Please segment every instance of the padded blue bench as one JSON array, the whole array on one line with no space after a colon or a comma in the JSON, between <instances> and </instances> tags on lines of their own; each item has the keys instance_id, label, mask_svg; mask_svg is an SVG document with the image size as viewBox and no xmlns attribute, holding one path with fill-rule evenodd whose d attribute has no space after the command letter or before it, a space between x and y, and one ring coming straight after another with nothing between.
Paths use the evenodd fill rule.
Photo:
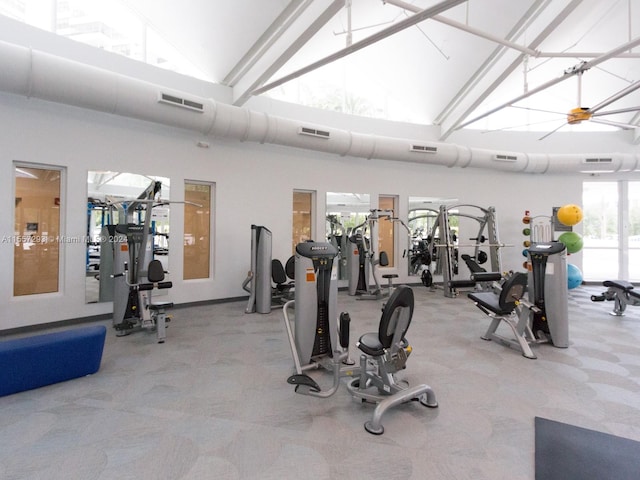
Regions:
<instances>
[{"instance_id":1,"label":"padded blue bench","mask_svg":"<svg viewBox=\"0 0 640 480\"><path fill-rule=\"evenodd\" d=\"M99 370L106 336L106 326L99 325L15 339L0 341L0 397L92 374Z\"/></svg>"}]
</instances>

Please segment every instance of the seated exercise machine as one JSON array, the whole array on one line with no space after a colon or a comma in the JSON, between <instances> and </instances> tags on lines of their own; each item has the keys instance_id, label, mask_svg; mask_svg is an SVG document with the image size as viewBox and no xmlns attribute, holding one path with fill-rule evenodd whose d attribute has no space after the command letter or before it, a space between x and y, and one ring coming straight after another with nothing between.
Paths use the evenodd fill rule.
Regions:
<instances>
[{"instance_id":1,"label":"seated exercise machine","mask_svg":"<svg viewBox=\"0 0 640 480\"><path fill-rule=\"evenodd\" d=\"M532 269L529 273L513 273L505 279L499 291L473 292L467 295L483 312L491 317L492 321L483 339L492 340L520 351L527 358L533 359L537 358L530 348L530 344L549 343L558 348L565 348L569 346L568 335L568 317L566 253L564 245L559 242L536 243L529 248ZM503 321L511 328L514 338L507 338L497 333L497 329Z\"/></svg>"},{"instance_id":2,"label":"seated exercise machine","mask_svg":"<svg viewBox=\"0 0 640 480\"><path fill-rule=\"evenodd\" d=\"M536 307L523 300L527 286L527 273L513 273L503 284L499 292L485 291L468 293L468 297L473 301L477 307L493 319L486 332L481 338L485 340L493 340L506 346L520 350L525 357L532 359L536 358L531 349L529 343L536 341L530 326L530 317L528 311L523 311L523 307L534 310ZM513 334L513 338L508 338L497 333L498 328L502 322L506 322Z\"/></svg>"},{"instance_id":3,"label":"seated exercise machine","mask_svg":"<svg viewBox=\"0 0 640 480\"><path fill-rule=\"evenodd\" d=\"M117 336L124 336L143 329L156 330L157 343L164 343L166 336L166 324L171 318L166 314L166 310L174 306L173 302L166 301L162 302L152 301L152 291L172 288L172 281L165 281L165 273L162 263L158 260L152 260L149 264L146 274L147 282L137 283L130 283L129 278L128 264L124 264L124 271L113 276L114 278L123 277L129 288L129 297L124 317L121 322L114 324L117 331Z\"/></svg>"},{"instance_id":4,"label":"seated exercise machine","mask_svg":"<svg viewBox=\"0 0 640 480\"><path fill-rule=\"evenodd\" d=\"M289 259L286 269L278 259L272 259L272 232L264 226L251 225L251 267L241 287L250 294L244 313L270 313L273 307L282 307L284 303L292 298L293 282L288 280L293 276L291 268L293 260Z\"/></svg>"},{"instance_id":5,"label":"seated exercise machine","mask_svg":"<svg viewBox=\"0 0 640 480\"><path fill-rule=\"evenodd\" d=\"M595 302L608 301L614 301L614 306L613 311L609 313L614 316L624 316L627 305L636 306L640 306L640 291L635 291L632 283L622 280L608 280L603 282L603 286L607 287L607 290L600 295L592 295L591 300Z\"/></svg>"},{"instance_id":6,"label":"seated exercise machine","mask_svg":"<svg viewBox=\"0 0 640 480\"><path fill-rule=\"evenodd\" d=\"M294 273L291 269L293 268L293 261L294 257L293 256L289 258L285 267L279 259L272 259L271 264L271 275L274 286L272 288L272 302L292 300L292 292L295 286L294 279Z\"/></svg>"},{"instance_id":7,"label":"seated exercise machine","mask_svg":"<svg viewBox=\"0 0 640 480\"><path fill-rule=\"evenodd\" d=\"M349 357L349 313L341 313L339 328L336 315L337 277L333 259L337 254L337 250L329 244L309 242L300 244L296 248L296 279L295 300L288 302L283 309L285 324L292 352L296 372L288 378L288 383L295 385L296 393L325 398L331 396L338 390L343 377L350 377L347 387L352 396L363 401L377 404L371 420L365 423L365 429L371 434L381 434L385 431L381 423L382 416L388 409L411 400L416 400L426 407L437 407L436 396L432 389L424 384L411 387L405 382L397 381L395 374L406 367L407 359L412 350L405 336L412 318L414 303L413 290L407 286L397 286L383 309L378 331L362 335L356 345L361 351L359 366L354 367ZM317 382L304 372L319 368L324 368L333 372L333 386L324 392ZM293 330L289 310L295 308Z\"/></svg>"}]
</instances>

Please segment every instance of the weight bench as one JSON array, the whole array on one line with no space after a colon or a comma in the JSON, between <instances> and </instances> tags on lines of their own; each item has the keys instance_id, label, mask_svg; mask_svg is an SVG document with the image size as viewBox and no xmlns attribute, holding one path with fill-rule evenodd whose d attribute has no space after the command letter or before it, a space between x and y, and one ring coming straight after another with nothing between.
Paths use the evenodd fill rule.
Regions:
<instances>
[{"instance_id":1,"label":"weight bench","mask_svg":"<svg viewBox=\"0 0 640 480\"><path fill-rule=\"evenodd\" d=\"M603 282L603 286L607 287L607 290L600 295L592 295L591 300L595 302L604 301L614 301L614 309L610 314L614 316L623 316L627 305L638 306L640 305L640 291L635 291L633 285L629 282L621 280L608 280Z\"/></svg>"},{"instance_id":2,"label":"weight bench","mask_svg":"<svg viewBox=\"0 0 640 480\"><path fill-rule=\"evenodd\" d=\"M96 373L100 367L106 334L106 328L101 325L79 328L58 332L0 341L0 397Z\"/></svg>"}]
</instances>

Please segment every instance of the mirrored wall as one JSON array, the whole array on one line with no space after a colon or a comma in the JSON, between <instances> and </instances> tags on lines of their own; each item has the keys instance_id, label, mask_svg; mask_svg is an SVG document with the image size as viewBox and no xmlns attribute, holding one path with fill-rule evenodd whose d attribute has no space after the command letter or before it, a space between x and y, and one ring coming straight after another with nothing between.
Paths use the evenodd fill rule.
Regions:
<instances>
[{"instance_id":1,"label":"mirrored wall","mask_svg":"<svg viewBox=\"0 0 640 480\"><path fill-rule=\"evenodd\" d=\"M408 248L409 254L408 271L409 275L421 275L424 270L429 268L433 258L429 245L432 239L438 236L438 217L441 205L447 205L454 204L458 200L453 198L435 197L422 197L417 196L408 198L408 214L407 225L409 229L409 243Z\"/></svg>"},{"instance_id":2,"label":"mirrored wall","mask_svg":"<svg viewBox=\"0 0 640 480\"><path fill-rule=\"evenodd\" d=\"M144 252L145 264L154 258L161 261L165 270L168 270L169 236L169 214L170 182L168 178L120 172L100 171L89 171L87 181L87 233L85 299L87 303L93 303L113 300L113 280L110 276L124 268L120 263L126 262L133 264L137 259L128 257ZM147 244L130 250L132 238L116 234L116 225L149 225Z\"/></svg>"},{"instance_id":3,"label":"mirrored wall","mask_svg":"<svg viewBox=\"0 0 640 480\"><path fill-rule=\"evenodd\" d=\"M349 235L364 224L370 211L370 194L327 192L326 197L326 229L327 241L331 243L337 247L340 253L339 259L339 279L343 280L347 279L346 258L344 254L346 246L346 241Z\"/></svg>"}]
</instances>

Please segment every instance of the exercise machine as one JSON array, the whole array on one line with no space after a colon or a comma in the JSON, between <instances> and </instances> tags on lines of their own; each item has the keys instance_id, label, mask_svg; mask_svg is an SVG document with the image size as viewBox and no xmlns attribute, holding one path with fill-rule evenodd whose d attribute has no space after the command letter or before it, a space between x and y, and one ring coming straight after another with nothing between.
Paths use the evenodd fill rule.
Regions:
<instances>
[{"instance_id":1,"label":"exercise machine","mask_svg":"<svg viewBox=\"0 0 640 480\"><path fill-rule=\"evenodd\" d=\"M435 261L435 268L429 267L429 274L423 274L429 281L429 286L433 289L439 286L443 289L444 296L451 298L458 296L460 288L474 287L479 283L489 284L502 276L501 247L507 246L499 242L495 208L491 207L485 208L469 204L451 205L440 205L437 221L434 223L427 247L431 262ZM488 258L491 271L484 275L476 275L468 279L455 279L459 272L459 250L466 247L473 248L473 259L479 260ZM474 243L467 244L459 242L458 234L454 233L451 223L451 217L472 219L478 223L478 228L476 236L468 239ZM471 208L479 210L481 214L465 213L459 208ZM442 284L438 285L431 280L434 276L442 274ZM489 252L488 256L481 248L488 248Z\"/></svg>"},{"instance_id":2,"label":"exercise machine","mask_svg":"<svg viewBox=\"0 0 640 480\"><path fill-rule=\"evenodd\" d=\"M559 348L569 347L568 326L568 304L566 254L564 245L558 241L532 245L529 250L531 265L531 271L527 273L513 273L507 276L499 289L494 291L472 292L467 295L483 312L493 319L482 339L493 340L503 345L519 350L526 357L532 359L537 358L529 346L533 344L548 343ZM502 321L512 329L513 338L508 338L496 332Z\"/></svg>"},{"instance_id":3,"label":"exercise machine","mask_svg":"<svg viewBox=\"0 0 640 480\"><path fill-rule=\"evenodd\" d=\"M146 274L146 282L138 283L129 283L128 276L128 264L125 264L123 273L114 274L114 278L122 277L129 288L129 294L125 319L116 325L117 335L122 336L141 330L156 330L157 343L164 343L166 338L166 325L170 318L165 311L174 306L173 302L167 301L158 302L153 300L152 295L153 291L172 288L172 281L165 281L165 272L162 263L156 259L149 262Z\"/></svg>"},{"instance_id":4,"label":"exercise machine","mask_svg":"<svg viewBox=\"0 0 640 480\"><path fill-rule=\"evenodd\" d=\"M505 280L499 290L493 291L472 292L467 294L477 307L492 319L487 331L481 338L488 341L493 340L505 346L519 350L525 358L535 359L536 355L531 350L530 343L536 341L530 326L530 311L537 311L537 307L528 302L524 298L526 291L528 280L527 274L519 272L510 274ZM513 338L509 338L496 332L502 322L506 323L513 333Z\"/></svg>"},{"instance_id":5,"label":"exercise machine","mask_svg":"<svg viewBox=\"0 0 640 480\"><path fill-rule=\"evenodd\" d=\"M636 306L640 306L640 292L635 290L633 284L627 281L621 280L605 280L602 285L608 289L600 295L592 295L591 300L595 302L608 301L614 301L614 306L613 311L609 313L614 316L624 316L627 305Z\"/></svg>"},{"instance_id":6,"label":"exercise machine","mask_svg":"<svg viewBox=\"0 0 640 480\"><path fill-rule=\"evenodd\" d=\"M272 234L270 230L263 226L251 225L251 250L250 269L245 280L241 287L250 294L247 305L245 309L245 313L270 313L272 305L272 292L271 288L272 274Z\"/></svg>"},{"instance_id":7,"label":"exercise machine","mask_svg":"<svg viewBox=\"0 0 640 480\"><path fill-rule=\"evenodd\" d=\"M159 260L153 260L152 210L161 192L161 182L153 181L134 201L117 203L113 205L118 212L119 223L115 225L105 225L102 230L101 247L100 283L100 299L103 300L110 293L113 300L113 325L119 337L144 329L156 329L158 343L164 343L167 316L164 310L174 305L170 302L163 302L162 306L157 308L151 298L151 290L161 290L171 288L172 284L164 279L164 268ZM153 272L149 273L149 268L153 268Z\"/></svg>"},{"instance_id":8,"label":"exercise machine","mask_svg":"<svg viewBox=\"0 0 640 480\"><path fill-rule=\"evenodd\" d=\"M565 245L560 242L553 241L533 244L529 248L529 258L532 266L529 276L529 282L532 287L529 298L539 311L533 312L532 329L534 334L539 341L548 342L559 348L567 348L569 344L568 319L568 291L566 249Z\"/></svg>"},{"instance_id":9,"label":"exercise machine","mask_svg":"<svg viewBox=\"0 0 640 480\"><path fill-rule=\"evenodd\" d=\"M384 307L378 332L363 334L356 344L361 352L359 366L354 366L349 357L349 340L350 318L347 312L340 313L340 325L337 319L337 273L333 261L338 252L331 244L308 242L296 246L296 275L295 300L288 302L283 309L284 319L295 367L295 373L288 378L288 383L294 385L296 393L323 398L331 396L337 392L343 377L351 378L346 387L352 396L363 401L377 404L371 420L365 423L365 429L371 434L381 434L385 431L381 423L382 416L388 409L415 399L427 407L438 407L433 389L424 384L411 387L405 382L397 381L395 374L406 367L406 361L412 350L405 336L411 321L414 305L413 291L407 286L397 286ZM321 368L333 372L333 384L327 391L305 372ZM293 308L294 312L293 329L290 313Z\"/></svg>"},{"instance_id":10,"label":"exercise machine","mask_svg":"<svg viewBox=\"0 0 640 480\"><path fill-rule=\"evenodd\" d=\"M392 219L392 212L387 210L372 209L363 223L353 228L352 233L348 237L346 245L348 280L348 292L350 296L355 296L359 299L377 300L385 297L390 294L392 282L389 280L389 287L385 292L381 287L376 274L377 266L386 267L389 263L387 253L382 250L377 259L373 250L371 237L377 221L383 218ZM369 287L369 278L373 278L374 284L373 288ZM385 277L391 279L396 277Z\"/></svg>"}]
</instances>

